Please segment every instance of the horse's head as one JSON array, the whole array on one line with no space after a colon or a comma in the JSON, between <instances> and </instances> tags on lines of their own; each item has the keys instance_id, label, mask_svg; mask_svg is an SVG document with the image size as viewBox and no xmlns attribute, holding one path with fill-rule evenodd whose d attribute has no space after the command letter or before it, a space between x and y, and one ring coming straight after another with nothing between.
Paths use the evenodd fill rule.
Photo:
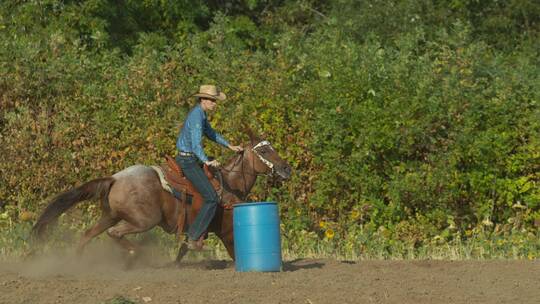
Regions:
<instances>
[{"instance_id":1,"label":"horse's head","mask_svg":"<svg viewBox=\"0 0 540 304\"><path fill-rule=\"evenodd\" d=\"M248 146L244 148L246 152L250 154L251 162L253 166L253 170L257 173L275 175L283 179L288 179L291 175L291 168L289 164L280 157L269 141L262 139L254 134L252 130L248 127L245 127L246 131L250 138L250 142Z\"/></svg>"}]
</instances>

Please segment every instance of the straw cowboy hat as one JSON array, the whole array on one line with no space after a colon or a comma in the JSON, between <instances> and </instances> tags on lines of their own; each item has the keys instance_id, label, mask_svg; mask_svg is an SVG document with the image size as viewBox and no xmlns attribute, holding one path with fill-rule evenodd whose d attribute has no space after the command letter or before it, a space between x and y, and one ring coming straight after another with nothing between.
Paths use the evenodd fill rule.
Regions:
<instances>
[{"instance_id":1,"label":"straw cowboy hat","mask_svg":"<svg viewBox=\"0 0 540 304\"><path fill-rule=\"evenodd\" d=\"M211 99L216 100L216 99L222 101L226 99L226 95L222 92L220 92L218 88L214 85L201 85L198 93L197 93L192 96L198 97L207 98Z\"/></svg>"}]
</instances>

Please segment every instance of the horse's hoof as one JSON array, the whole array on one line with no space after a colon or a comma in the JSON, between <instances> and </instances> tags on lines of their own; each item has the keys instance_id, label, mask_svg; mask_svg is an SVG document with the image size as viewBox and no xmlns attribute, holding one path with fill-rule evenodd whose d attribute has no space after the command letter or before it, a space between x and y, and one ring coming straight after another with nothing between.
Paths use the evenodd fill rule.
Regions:
<instances>
[{"instance_id":1,"label":"horse's hoof","mask_svg":"<svg viewBox=\"0 0 540 304\"><path fill-rule=\"evenodd\" d=\"M182 243L182 244L179 249L177 256L174 263L180 264L180 262L187 253L189 251L188 246L186 243Z\"/></svg>"},{"instance_id":2,"label":"horse's hoof","mask_svg":"<svg viewBox=\"0 0 540 304\"><path fill-rule=\"evenodd\" d=\"M137 257L135 250L129 250L128 253L126 261L124 265L124 270L130 270L132 269Z\"/></svg>"},{"instance_id":3,"label":"horse's hoof","mask_svg":"<svg viewBox=\"0 0 540 304\"><path fill-rule=\"evenodd\" d=\"M134 261L130 259L125 262L123 270L126 271L128 271L132 269L134 264Z\"/></svg>"}]
</instances>

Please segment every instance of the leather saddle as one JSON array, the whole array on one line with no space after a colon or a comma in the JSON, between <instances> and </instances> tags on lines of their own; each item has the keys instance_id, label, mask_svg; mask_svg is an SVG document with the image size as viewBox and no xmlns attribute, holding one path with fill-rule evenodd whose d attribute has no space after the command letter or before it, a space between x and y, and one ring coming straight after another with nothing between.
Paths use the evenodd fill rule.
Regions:
<instances>
[{"instance_id":1,"label":"leather saddle","mask_svg":"<svg viewBox=\"0 0 540 304\"><path fill-rule=\"evenodd\" d=\"M180 234L186 231L189 226L194 220L203 205L204 201L202 196L184 174L174 159L166 154L166 162L160 166L165 180L174 191L170 194L176 198L179 207L176 233ZM232 205L241 201L238 197L224 190L222 185L221 178L216 177L212 172L210 168L205 164L202 169L218 195L220 200L219 205L225 209L232 209ZM187 203L190 198L192 203Z\"/></svg>"}]
</instances>

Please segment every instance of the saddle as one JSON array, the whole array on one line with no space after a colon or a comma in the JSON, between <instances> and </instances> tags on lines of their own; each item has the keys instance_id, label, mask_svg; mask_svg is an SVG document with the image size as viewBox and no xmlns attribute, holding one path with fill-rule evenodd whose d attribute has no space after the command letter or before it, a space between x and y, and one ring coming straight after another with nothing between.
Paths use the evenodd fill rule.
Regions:
<instances>
[{"instance_id":1,"label":"saddle","mask_svg":"<svg viewBox=\"0 0 540 304\"><path fill-rule=\"evenodd\" d=\"M159 167L164 175L159 178L164 178L166 183L181 196L174 195L174 191L164 186L165 190L171 193L176 200L179 207L178 209L177 234L185 232L188 226L193 223L203 204L204 200L202 196L188 179L184 175L181 169L172 157L165 155L166 162ZM204 163L203 170L218 195L220 200L219 205L225 209L232 209L232 205L240 201L240 199L231 193L224 191L222 183L211 171L211 169ZM187 203L189 198L191 198L191 203Z\"/></svg>"}]
</instances>

